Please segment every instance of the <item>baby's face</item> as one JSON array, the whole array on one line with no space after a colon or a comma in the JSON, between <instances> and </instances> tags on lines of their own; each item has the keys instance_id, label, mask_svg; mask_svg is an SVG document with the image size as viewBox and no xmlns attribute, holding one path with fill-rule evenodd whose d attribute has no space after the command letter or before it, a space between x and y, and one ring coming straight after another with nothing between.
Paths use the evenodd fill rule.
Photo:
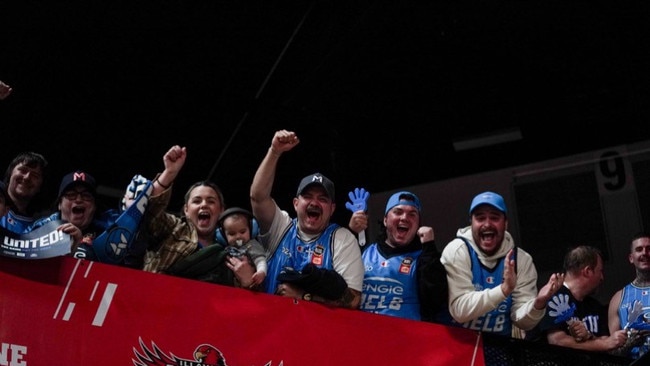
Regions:
<instances>
[{"instance_id":1,"label":"baby's face","mask_svg":"<svg viewBox=\"0 0 650 366\"><path fill-rule=\"evenodd\" d=\"M241 215L233 215L226 218L223 223L223 231L225 235L226 240L229 245L236 246L240 246L246 243L251 239L250 235L249 220L245 216Z\"/></svg>"}]
</instances>

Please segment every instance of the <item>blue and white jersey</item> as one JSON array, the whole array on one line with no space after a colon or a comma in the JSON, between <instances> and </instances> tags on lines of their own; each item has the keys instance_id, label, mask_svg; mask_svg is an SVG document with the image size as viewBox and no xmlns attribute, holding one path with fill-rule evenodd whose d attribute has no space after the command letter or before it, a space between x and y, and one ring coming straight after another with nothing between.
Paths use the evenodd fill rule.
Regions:
<instances>
[{"instance_id":1,"label":"blue and white jersey","mask_svg":"<svg viewBox=\"0 0 650 366\"><path fill-rule=\"evenodd\" d=\"M630 309L632 309L635 301L640 301L643 306L643 312L637 320L643 323L650 323L650 287L638 287L630 283L623 288L621 296L621 302L618 309L619 319L623 328L628 320L628 314ZM635 321L632 319L631 323Z\"/></svg>"},{"instance_id":2,"label":"blue and white jersey","mask_svg":"<svg viewBox=\"0 0 650 366\"><path fill-rule=\"evenodd\" d=\"M18 215L10 209L7 214L0 218L0 226L9 230L15 233L24 233L29 231L30 227L35 221L33 217Z\"/></svg>"},{"instance_id":3,"label":"blue and white jersey","mask_svg":"<svg viewBox=\"0 0 650 366\"><path fill-rule=\"evenodd\" d=\"M511 336L512 328L512 321L510 316L512 305L512 296L509 296L492 310L473 320L460 324L453 319L447 310L443 312L437 320L444 324L459 326L473 330L493 333L507 336ZM486 268L480 261L477 253L465 239L460 238L464 240L470 255L472 270L472 282L476 291L480 291L490 288L494 288L501 285L505 266L504 257L499 259L497 265L493 268Z\"/></svg>"},{"instance_id":4,"label":"blue and white jersey","mask_svg":"<svg viewBox=\"0 0 650 366\"><path fill-rule=\"evenodd\" d=\"M332 243L335 231L340 227L336 224L330 224L319 236L308 242L301 240L298 235L297 224L297 219L293 218L291 223L274 253L268 259L268 273L265 280L264 286L266 293L274 294L278 284L277 277L284 267L290 267L296 270L301 270L306 264L311 263L320 268L329 269L333 269L333 257Z\"/></svg>"},{"instance_id":5,"label":"blue and white jersey","mask_svg":"<svg viewBox=\"0 0 650 366\"><path fill-rule=\"evenodd\" d=\"M53 213L48 216L42 217L37 220L33 221L32 224L25 229L26 231L30 231L38 228L43 226L48 223L54 221L61 220L61 216L59 211Z\"/></svg>"},{"instance_id":6,"label":"blue and white jersey","mask_svg":"<svg viewBox=\"0 0 650 366\"><path fill-rule=\"evenodd\" d=\"M367 312L375 313L417 320L421 320L416 272L417 260L423 250L418 250L393 256L389 258L384 257L379 251L377 243L372 243L362 254L365 270L360 309Z\"/></svg>"},{"instance_id":7,"label":"blue and white jersey","mask_svg":"<svg viewBox=\"0 0 650 366\"><path fill-rule=\"evenodd\" d=\"M619 319L622 327L629 325L630 328L634 328L647 330L650 325L650 287L637 287L631 283L628 284L622 289L621 300L618 310ZM628 319L630 310L633 309L635 301L642 303L642 313L635 319ZM639 347L633 347L630 351L630 357L634 358L638 358L648 350L643 350Z\"/></svg>"}]
</instances>

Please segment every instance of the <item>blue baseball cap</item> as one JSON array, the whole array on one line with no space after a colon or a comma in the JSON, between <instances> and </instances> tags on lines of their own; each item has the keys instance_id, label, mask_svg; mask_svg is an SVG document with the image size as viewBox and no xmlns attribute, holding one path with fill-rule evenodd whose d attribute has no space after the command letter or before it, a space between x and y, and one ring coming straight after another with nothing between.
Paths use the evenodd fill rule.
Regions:
<instances>
[{"instance_id":1,"label":"blue baseball cap","mask_svg":"<svg viewBox=\"0 0 650 366\"><path fill-rule=\"evenodd\" d=\"M476 195L472 201L469 213L471 215L475 208L480 205L484 204L488 204L501 211L505 214L507 213L506 206L504 200L502 196L498 194L493 192L488 191Z\"/></svg>"},{"instance_id":2,"label":"blue baseball cap","mask_svg":"<svg viewBox=\"0 0 650 366\"><path fill-rule=\"evenodd\" d=\"M402 191L392 195L389 199L387 203L385 211L385 215L394 207L398 205L405 205L415 207L421 213L421 206L420 199L414 194L410 192L406 191Z\"/></svg>"}]
</instances>

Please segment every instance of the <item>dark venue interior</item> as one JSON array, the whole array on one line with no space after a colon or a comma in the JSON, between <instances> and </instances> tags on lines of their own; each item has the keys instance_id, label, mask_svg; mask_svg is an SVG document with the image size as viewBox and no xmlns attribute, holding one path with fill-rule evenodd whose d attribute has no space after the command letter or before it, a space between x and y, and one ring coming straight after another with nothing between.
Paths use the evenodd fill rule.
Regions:
<instances>
[{"instance_id":1,"label":"dark venue interior","mask_svg":"<svg viewBox=\"0 0 650 366\"><path fill-rule=\"evenodd\" d=\"M188 147L188 161L175 186L172 209L179 210L185 189L196 180L211 178L223 188L228 205L249 206L247 189L276 129L295 129L302 143L282 159L274 195L287 210L300 178L317 170L336 181L339 212L347 223L346 192L358 186L377 192L534 162L650 138L647 124L650 114L650 8L646 1L291 1L55 2L30 0L0 3L1 41L0 79L13 87L14 93L0 103L4 142L0 162L6 165L21 150L42 152L52 164L48 195L53 201L61 176L80 167L93 174L101 185L121 191L136 172L151 177L163 168L162 155L173 143ZM453 142L503 131L521 135L521 140L456 152ZM117 206L119 198L107 197L107 204Z\"/></svg>"}]
</instances>

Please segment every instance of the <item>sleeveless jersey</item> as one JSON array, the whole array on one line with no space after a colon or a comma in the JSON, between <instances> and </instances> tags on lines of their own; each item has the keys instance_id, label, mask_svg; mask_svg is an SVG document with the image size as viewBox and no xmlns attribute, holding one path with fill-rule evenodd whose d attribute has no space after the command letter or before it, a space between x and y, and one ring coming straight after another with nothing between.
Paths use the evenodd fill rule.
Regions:
<instances>
[{"instance_id":1,"label":"sleeveless jersey","mask_svg":"<svg viewBox=\"0 0 650 366\"><path fill-rule=\"evenodd\" d=\"M278 284L277 277L284 267L290 267L296 270L301 270L307 263L312 263L319 268L333 269L332 246L333 237L335 232L339 227L337 224L332 223L317 237L309 242L305 242L298 237L297 224L297 220L295 217L287 229L274 253L272 253L268 259L268 273L265 279L264 284L265 291L271 294L275 293L276 288Z\"/></svg>"},{"instance_id":2,"label":"sleeveless jersey","mask_svg":"<svg viewBox=\"0 0 650 366\"><path fill-rule=\"evenodd\" d=\"M418 250L386 258L378 251L378 244L374 243L363 251L362 258L365 268L360 309L367 312L382 314L417 320L421 320L416 273L417 259L422 251Z\"/></svg>"},{"instance_id":3,"label":"sleeveless jersey","mask_svg":"<svg viewBox=\"0 0 650 366\"><path fill-rule=\"evenodd\" d=\"M437 320L445 324L456 326L461 326L473 330L493 333L507 336L511 336L512 328L512 321L510 317L512 302L512 296L508 296L505 300L500 303L496 308L484 314L477 318L461 324L457 322L452 318L447 309L441 313ZM468 249L470 255L472 270L472 282L476 291L481 291L488 288L493 288L500 286L503 275L505 262L503 257L500 259L495 267L491 269L484 266L479 260L478 255L465 238L457 237L464 241Z\"/></svg>"},{"instance_id":4,"label":"sleeveless jersey","mask_svg":"<svg viewBox=\"0 0 650 366\"><path fill-rule=\"evenodd\" d=\"M625 327L626 323L630 322L631 323L636 320L641 321L644 325L650 323L650 287L638 287L630 283L623 288L621 296L621 301L618 308L618 313L621 325L621 327ZM635 300L641 301L644 310L638 319L628 319L629 310L632 309ZM640 347L635 347L630 350L630 356L633 358L637 358L641 356L640 352L642 352Z\"/></svg>"},{"instance_id":5,"label":"sleeveless jersey","mask_svg":"<svg viewBox=\"0 0 650 366\"><path fill-rule=\"evenodd\" d=\"M31 217L19 215L11 210L9 210L6 215L0 218L0 226L1 226L15 233L24 233L30 231L30 227L36 220Z\"/></svg>"}]
</instances>

